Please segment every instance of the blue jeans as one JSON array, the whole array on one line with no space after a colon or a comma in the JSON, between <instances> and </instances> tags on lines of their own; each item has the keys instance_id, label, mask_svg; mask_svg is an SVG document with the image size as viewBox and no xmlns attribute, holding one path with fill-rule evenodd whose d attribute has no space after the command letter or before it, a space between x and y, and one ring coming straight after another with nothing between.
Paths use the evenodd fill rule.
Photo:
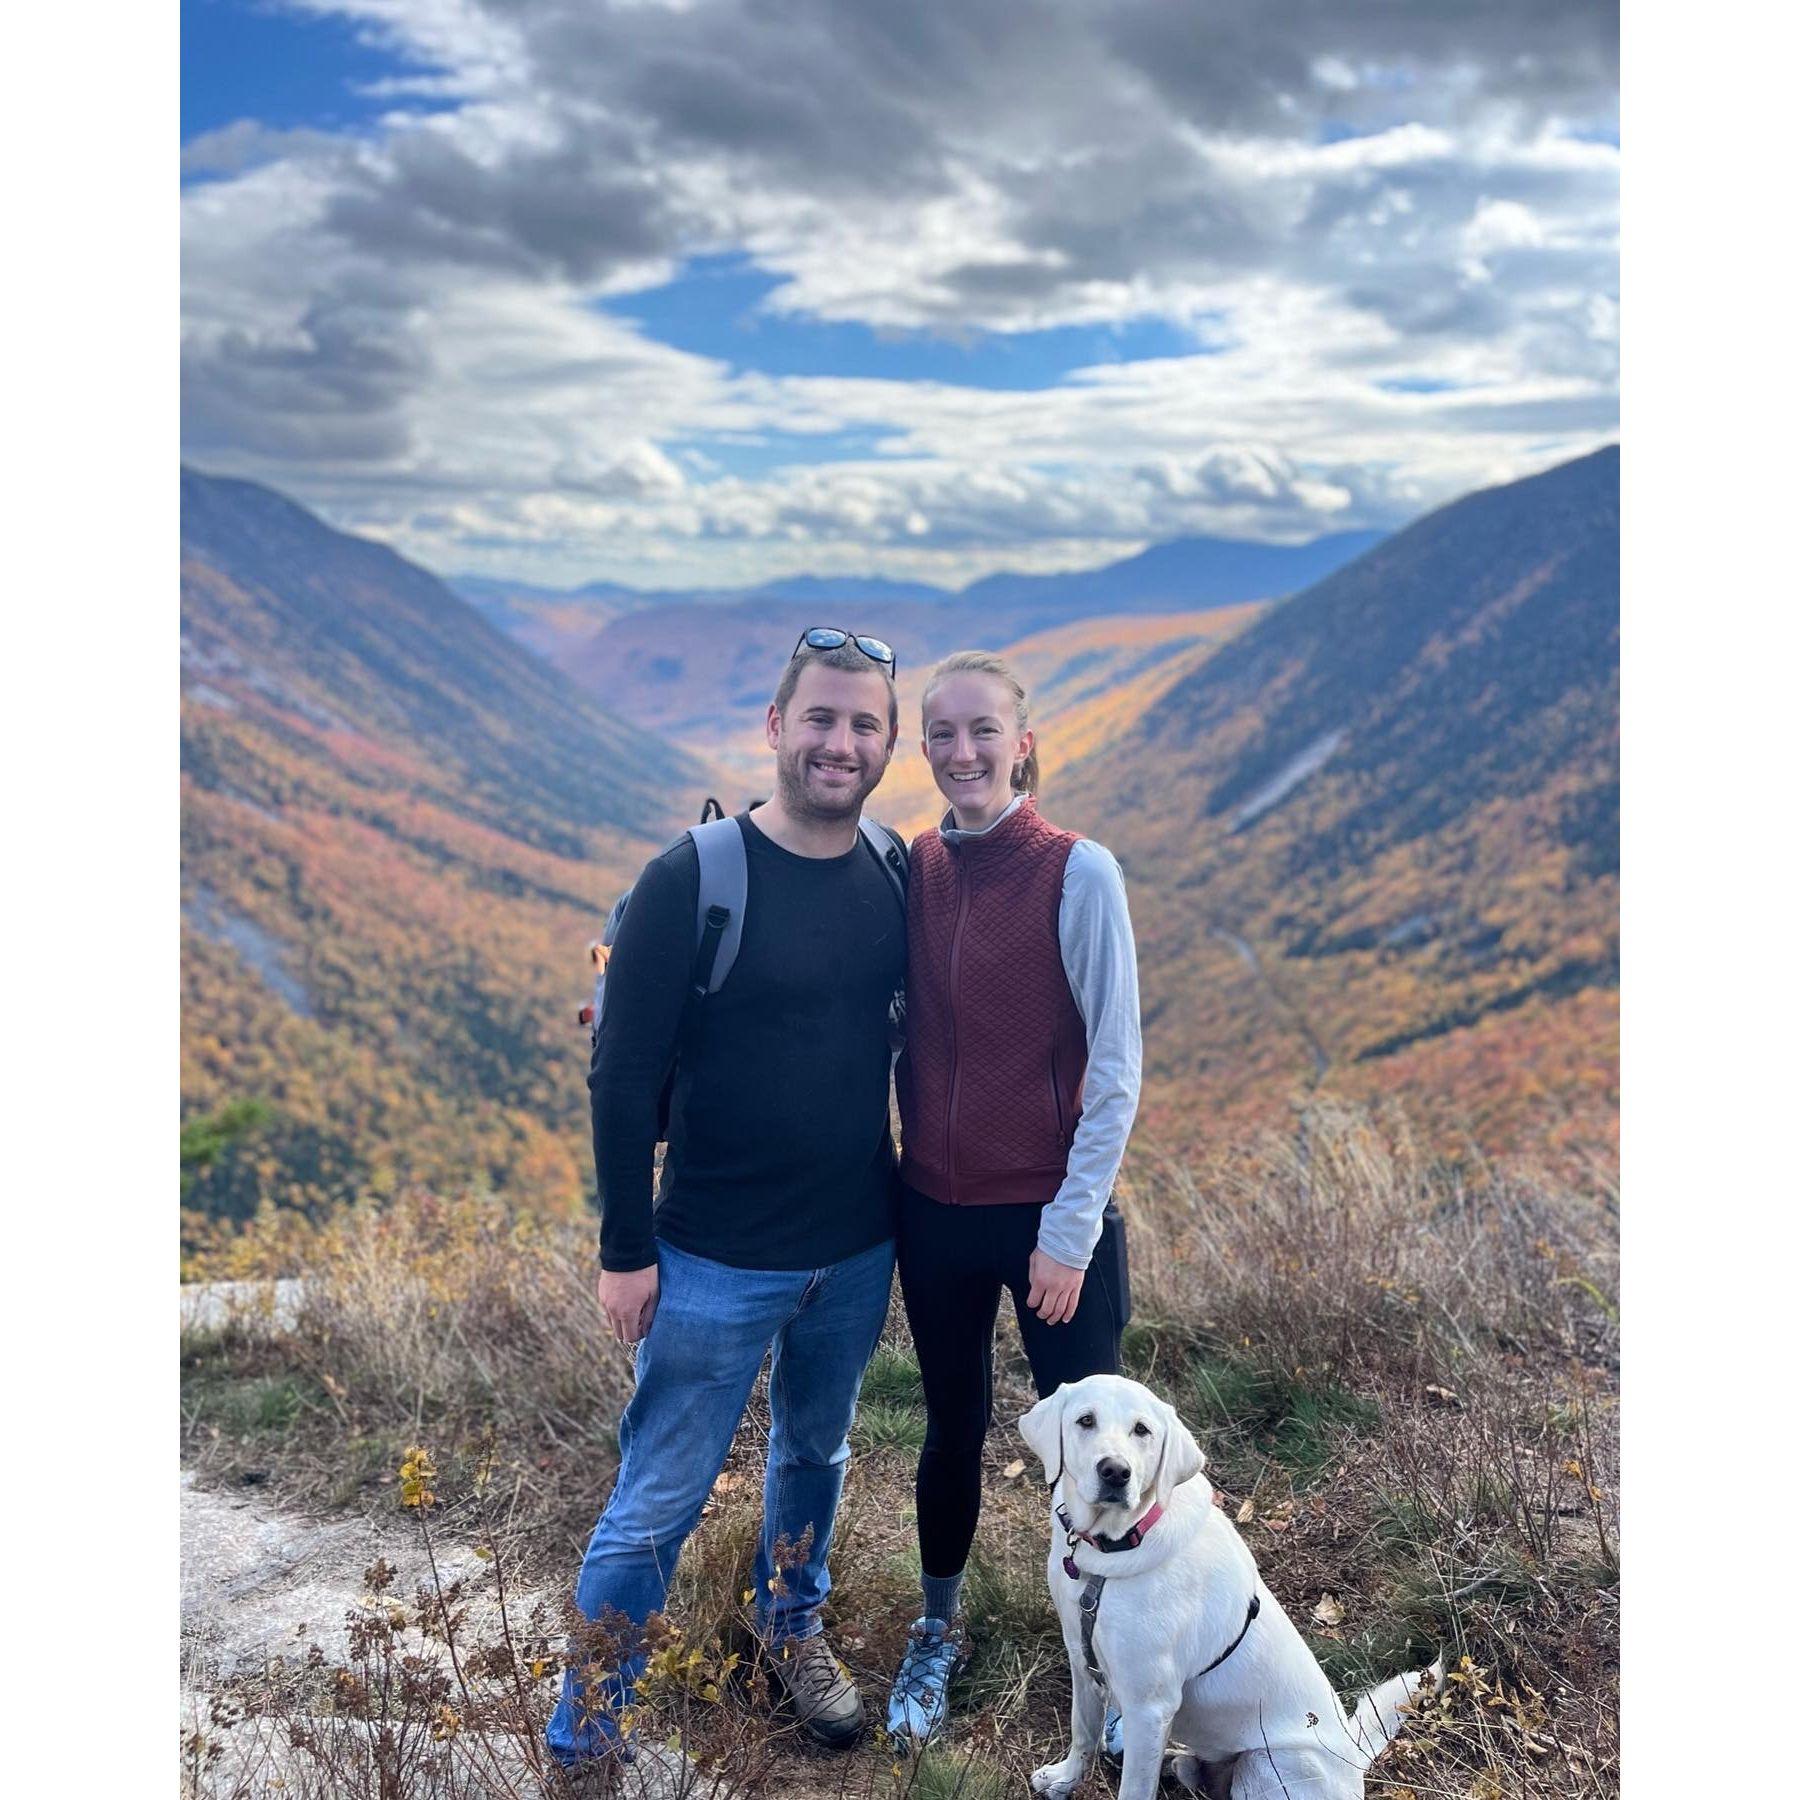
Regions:
<instances>
[{"instance_id":1,"label":"blue jeans","mask_svg":"<svg viewBox=\"0 0 1800 1800\"><path fill-rule=\"evenodd\" d=\"M620 1424L621 1462L615 1487L588 1544L575 1592L578 1609L592 1621L606 1608L639 1625L664 1606L677 1559L722 1468L765 1354L773 1349L769 1381L771 1426L755 1584L758 1629L772 1643L803 1639L820 1631L819 1609L831 1587L826 1563L849 1450L848 1434L863 1373L885 1322L894 1258L891 1241L821 1270L746 1271L658 1243L659 1297L651 1328L636 1350L636 1388ZM565 1765L608 1752L616 1734L613 1714L628 1703L645 1658L631 1653L590 1693L571 1669L545 1735L552 1754ZM806 1560L782 1569L781 1593L772 1593L777 1540L796 1545L811 1531Z\"/></svg>"}]
</instances>

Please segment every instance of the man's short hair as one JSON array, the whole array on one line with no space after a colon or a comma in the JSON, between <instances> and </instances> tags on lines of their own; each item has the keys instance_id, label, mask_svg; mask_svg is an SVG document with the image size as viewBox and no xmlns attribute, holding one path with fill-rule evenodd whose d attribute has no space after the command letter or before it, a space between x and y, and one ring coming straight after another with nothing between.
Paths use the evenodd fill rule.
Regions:
<instances>
[{"instance_id":1,"label":"man's short hair","mask_svg":"<svg viewBox=\"0 0 1800 1800\"><path fill-rule=\"evenodd\" d=\"M801 671L808 666L822 666L851 673L874 674L882 678L887 690L890 736L897 732L898 716L897 689L887 666L879 663L851 644L846 644L830 649L819 649L803 645L784 670L774 697L775 709L783 718L794 693Z\"/></svg>"}]
</instances>

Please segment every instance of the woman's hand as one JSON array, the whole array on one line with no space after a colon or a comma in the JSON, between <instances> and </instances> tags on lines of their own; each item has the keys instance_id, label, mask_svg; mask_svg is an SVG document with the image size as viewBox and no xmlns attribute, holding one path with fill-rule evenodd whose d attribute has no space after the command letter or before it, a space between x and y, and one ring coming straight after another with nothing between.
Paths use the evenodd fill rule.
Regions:
<instances>
[{"instance_id":1,"label":"woman's hand","mask_svg":"<svg viewBox=\"0 0 1800 1800\"><path fill-rule=\"evenodd\" d=\"M1033 1249L1028 1263L1029 1287L1026 1306L1047 1323L1054 1325L1068 1322L1077 1310L1085 1272L1067 1267L1039 1249Z\"/></svg>"}]
</instances>

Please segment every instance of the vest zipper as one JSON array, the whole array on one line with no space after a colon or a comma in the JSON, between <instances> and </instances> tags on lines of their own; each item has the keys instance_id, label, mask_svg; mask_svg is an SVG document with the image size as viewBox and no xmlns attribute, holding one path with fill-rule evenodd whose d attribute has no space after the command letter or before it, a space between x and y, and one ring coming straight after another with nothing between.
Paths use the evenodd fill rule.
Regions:
<instances>
[{"instance_id":1,"label":"vest zipper","mask_svg":"<svg viewBox=\"0 0 1800 1800\"><path fill-rule=\"evenodd\" d=\"M972 899L972 883L968 882L965 858L957 853L955 862L958 896L949 961L950 1078L946 1120L944 1164L949 1184L950 1204L958 1204L955 1146L960 1076L957 1029L960 952L964 929Z\"/></svg>"}]
</instances>

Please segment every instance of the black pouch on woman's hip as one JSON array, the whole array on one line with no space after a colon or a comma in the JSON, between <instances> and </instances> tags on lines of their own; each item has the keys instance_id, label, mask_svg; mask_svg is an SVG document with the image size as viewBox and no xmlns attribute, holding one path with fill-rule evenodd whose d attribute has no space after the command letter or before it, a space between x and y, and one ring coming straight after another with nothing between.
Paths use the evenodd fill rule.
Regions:
<instances>
[{"instance_id":1,"label":"black pouch on woman's hip","mask_svg":"<svg viewBox=\"0 0 1800 1800\"><path fill-rule=\"evenodd\" d=\"M1121 1328L1131 1319L1131 1301L1125 1225L1116 1203L1109 1198L1102 1213L1102 1231L1091 1260L1090 1273L1098 1272L1112 1300L1118 1322Z\"/></svg>"}]
</instances>

